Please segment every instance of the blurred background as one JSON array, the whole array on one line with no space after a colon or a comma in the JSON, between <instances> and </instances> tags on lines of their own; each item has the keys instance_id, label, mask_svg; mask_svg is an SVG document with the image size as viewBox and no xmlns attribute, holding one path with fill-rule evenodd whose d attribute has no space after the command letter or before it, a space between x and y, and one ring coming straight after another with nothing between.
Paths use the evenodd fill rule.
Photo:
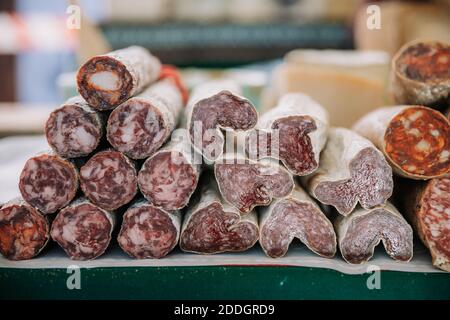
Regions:
<instances>
[{"instance_id":1,"label":"blurred background","mask_svg":"<svg viewBox=\"0 0 450 320\"><path fill-rule=\"evenodd\" d=\"M424 1L376 1L382 11L382 28L378 30L367 30L367 7L375 1L348 0L105 0L88 1L42 0L0 0L0 137L15 134L41 132L49 111L70 96L76 94L74 74L81 63L93 55L135 44L146 47L164 62L181 67L186 82L189 87L213 77L225 76L237 79L257 106L273 103L274 90L272 70L285 62L284 55L295 48L332 49L359 49L382 50L391 55L404 43L416 38L431 37L448 41L450 36L450 0ZM80 29L75 26L72 19L78 8L81 14Z\"/></svg>"}]
</instances>

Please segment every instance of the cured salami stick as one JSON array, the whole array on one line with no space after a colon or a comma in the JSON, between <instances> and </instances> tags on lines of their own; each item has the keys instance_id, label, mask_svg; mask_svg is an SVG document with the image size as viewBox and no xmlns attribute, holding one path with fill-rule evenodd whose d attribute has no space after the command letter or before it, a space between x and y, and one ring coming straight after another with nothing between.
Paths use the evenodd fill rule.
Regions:
<instances>
[{"instance_id":1,"label":"cured salami stick","mask_svg":"<svg viewBox=\"0 0 450 320\"><path fill-rule=\"evenodd\" d=\"M289 246L294 238L297 238L301 241L311 250L317 254L324 257L329 258L333 257L336 251L336 235L332 224L318 206L297 183L291 195L285 198L275 200L270 206L260 208L260 243L267 256L274 258L283 257L287 252Z\"/></svg>"},{"instance_id":2,"label":"cured salami stick","mask_svg":"<svg viewBox=\"0 0 450 320\"><path fill-rule=\"evenodd\" d=\"M124 214L122 226L118 238L118 242L121 248L129 255L134 258L140 259L149 258L161 258L167 255L176 245L179 239L181 220L181 214L177 211L170 212L154 206L142 199L135 202Z\"/></svg>"},{"instance_id":3,"label":"cured salami stick","mask_svg":"<svg viewBox=\"0 0 450 320\"><path fill-rule=\"evenodd\" d=\"M406 262L411 260L413 255L413 232L411 227L393 205L388 202L385 206L377 207L370 209L359 208L346 217L340 215L335 221L335 227L338 238L339 247L343 258L349 263L356 264L361 264L371 259L374 253L375 248L382 240L385 250L392 259Z\"/></svg>"},{"instance_id":4,"label":"cured salami stick","mask_svg":"<svg viewBox=\"0 0 450 320\"><path fill-rule=\"evenodd\" d=\"M294 187L294 182L291 174L280 165L273 161L262 160L258 162L249 160L242 156L234 154L227 154L215 161L214 168L214 173L221 194L224 200L237 209L241 214L245 214L251 211L256 206L265 206L269 205L273 198L280 198L289 195Z\"/></svg>"},{"instance_id":5,"label":"cured salami stick","mask_svg":"<svg viewBox=\"0 0 450 320\"><path fill-rule=\"evenodd\" d=\"M363 208L368 209L385 203L392 194L393 188L393 181L391 168L381 152L368 140L347 129L341 128L331 128L329 132L327 146L322 152L319 169L309 176L303 179L307 189L312 196L324 204L334 206L341 215L349 215L359 202Z\"/></svg>"},{"instance_id":6,"label":"cured salami stick","mask_svg":"<svg viewBox=\"0 0 450 320\"><path fill-rule=\"evenodd\" d=\"M34 258L45 247L50 237L49 232L50 228L48 220L36 209L31 206L21 199L17 198L7 203L0 207L0 253L6 258L10 260L24 260Z\"/></svg>"},{"instance_id":7,"label":"cured salami stick","mask_svg":"<svg viewBox=\"0 0 450 320\"><path fill-rule=\"evenodd\" d=\"M444 115L437 111L423 106L397 106L377 109L363 117L352 128L357 132L371 141L382 151L396 173L401 176L413 179L428 179L445 175L450 169L450 128L449 121Z\"/></svg>"},{"instance_id":8,"label":"cured salami stick","mask_svg":"<svg viewBox=\"0 0 450 320\"><path fill-rule=\"evenodd\" d=\"M91 203L86 198L79 198L59 212L52 224L51 231L51 238L60 245L71 259L76 260L89 260L97 258L104 253L110 243L111 237L115 222L115 217L113 213L106 211Z\"/></svg>"},{"instance_id":9,"label":"cured salami stick","mask_svg":"<svg viewBox=\"0 0 450 320\"><path fill-rule=\"evenodd\" d=\"M280 100L277 107L262 115L257 125L257 129L248 134L246 145L246 149L252 159L254 154L257 158L271 157L280 160L292 174L303 176L312 173L318 168L320 152L325 145L327 137L328 121L328 114L320 105L308 96L300 93L284 95Z\"/></svg>"},{"instance_id":10,"label":"cured salami stick","mask_svg":"<svg viewBox=\"0 0 450 320\"><path fill-rule=\"evenodd\" d=\"M390 85L390 90L397 104L404 104L423 105L435 108L442 107L450 107L450 44L434 41L415 41L407 44L402 47L393 58L392 63Z\"/></svg>"},{"instance_id":11,"label":"cured salami stick","mask_svg":"<svg viewBox=\"0 0 450 320\"><path fill-rule=\"evenodd\" d=\"M104 133L104 127L106 120L104 115L91 108L80 96L72 98L65 102L62 106L51 113L49 118L46 123L45 130L47 140L52 149L62 157L71 158L87 156L97 148Z\"/></svg>"},{"instance_id":12,"label":"cured salami stick","mask_svg":"<svg viewBox=\"0 0 450 320\"><path fill-rule=\"evenodd\" d=\"M149 87L144 91L138 95L128 100L115 109L109 116L107 128L107 139L114 148L124 153L133 159L143 159L152 155L155 151L159 149L170 136L171 132L175 129L180 117L183 105L181 92L176 85L171 79L164 79Z\"/></svg>"},{"instance_id":13,"label":"cured salami stick","mask_svg":"<svg viewBox=\"0 0 450 320\"><path fill-rule=\"evenodd\" d=\"M190 136L190 140L196 151L203 155L206 160L211 163L221 156L224 148L225 138L221 129L236 131L243 131L251 129L256 125L258 117L256 110L249 100L239 96L240 90L231 82L218 81L204 84L195 88L188 103L188 107L186 111L187 127Z\"/></svg>"},{"instance_id":14,"label":"cured salami stick","mask_svg":"<svg viewBox=\"0 0 450 320\"><path fill-rule=\"evenodd\" d=\"M146 199L152 204L165 210L173 210L180 209L186 206L198 183L201 170L201 159L196 159L190 144L188 135L185 129L179 129L173 134L170 142L145 161L138 175L138 183L140 190Z\"/></svg>"},{"instance_id":15,"label":"cured salami stick","mask_svg":"<svg viewBox=\"0 0 450 320\"><path fill-rule=\"evenodd\" d=\"M53 213L70 203L75 196L78 189L78 171L73 163L52 153L43 153L29 159L25 164L20 176L19 187L21 193L24 200L45 214Z\"/></svg>"},{"instance_id":16,"label":"cured salami stick","mask_svg":"<svg viewBox=\"0 0 450 320\"><path fill-rule=\"evenodd\" d=\"M220 195L214 177L209 175L201 179L203 183L199 192L197 202L193 203L189 206L183 222L180 240L180 246L183 251L205 254L211 254L225 252L235 252L244 251L252 247L257 241L259 236L259 232L256 212L252 211L241 218L239 211L225 203Z\"/></svg>"},{"instance_id":17,"label":"cured salami stick","mask_svg":"<svg viewBox=\"0 0 450 320\"><path fill-rule=\"evenodd\" d=\"M430 251L433 265L450 273L450 244L449 240L450 234L450 217L449 213L450 207L450 176L432 179L426 182L408 181L405 180L398 184L397 195L402 208L408 220L419 235L420 239Z\"/></svg>"},{"instance_id":18,"label":"cured salami stick","mask_svg":"<svg viewBox=\"0 0 450 320\"><path fill-rule=\"evenodd\" d=\"M80 176L81 188L87 198L94 204L106 210L115 210L131 201L138 191L137 184L137 174L135 164L123 154L121 152L110 150L105 150L96 154L87 161L85 165L80 168Z\"/></svg>"},{"instance_id":19,"label":"cured salami stick","mask_svg":"<svg viewBox=\"0 0 450 320\"><path fill-rule=\"evenodd\" d=\"M94 108L98 110L110 110L114 108L139 92L150 83L156 81L160 75L161 63L157 58L149 53L146 49L138 46L132 46L127 48L111 52L107 54L96 56L87 61L79 70L77 76L78 91L85 100Z\"/></svg>"}]
</instances>

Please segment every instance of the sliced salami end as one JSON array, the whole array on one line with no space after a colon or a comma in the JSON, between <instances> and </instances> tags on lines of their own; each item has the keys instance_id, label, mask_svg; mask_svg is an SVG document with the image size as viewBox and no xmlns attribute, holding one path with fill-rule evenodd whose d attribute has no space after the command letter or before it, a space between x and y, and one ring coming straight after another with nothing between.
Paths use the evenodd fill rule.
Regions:
<instances>
[{"instance_id":1,"label":"sliced salami end","mask_svg":"<svg viewBox=\"0 0 450 320\"><path fill-rule=\"evenodd\" d=\"M80 98L76 98L68 101L61 107L51 113L49 118L46 123L45 129L47 140L49 144L55 152L64 157L72 158L86 156L95 150L99 144L103 133L103 119L101 115L88 106L86 102Z\"/></svg>"},{"instance_id":2,"label":"sliced salami end","mask_svg":"<svg viewBox=\"0 0 450 320\"><path fill-rule=\"evenodd\" d=\"M112 109L132 96L150 83L158 79L161 67L159 60L142 47L133 46L120 50L114 51L105 55L96 56L87 61L79 70L77 76L78 90L82 97L93 107L99 110L108 110Z\"/></svg>"},{"instance_id":3,"label":"sliced salami end","mask_svg":"<svg viewBox=\"0 0 450 320\"><path fill-rule=\"evenodd\" d=\"M6 204L0 208L0 253L6 258L10 260L24 260L33 258L44 248L50 238L49 231L50 227L47 219L33 207L20 200L16 200Z\"/></svg>"},{"instance_id":4,"label":"sliced salami end","mask_svg":"<svg viewBox=\"0 0 450 320\"><path fill-rule=\"evenodd\" d=\"M421 106L411 106L404 109L391 119L384 134L386 156L393 162L393 164L408 176L421 177L428 178L441 176L450 171L450 126L448 120L440 112Z\"/></svg>"},{"instance_id":5,"label":"sliced salami end","mask_svg":"<svg viewBox=\"0 0 450 320\"><path fill-rule=\"evenodd\" d=\"M439 107L441 103L448 108L450 101L449 91L450 93L450 45L445 43L433 41L416 41L405 45L396 55L393 59L393 81L392 90L397 103L400 104L417 104L426 105L432 107Z\"/></svg>"},{"instance_id":6,"label":"sliced salami end","mask_svg":"<svg viewBox=\"0 0 450 320\"><path fill-rule=\"evenodd\" d=\"M199 101L192 107L192 111L188 120L188 126L191 142L202 155L207 159L213 161L217 159L223 152L224 140L224 135L218 128L236 130L248 130L252 128L256 125L258 116L255 107L246 99L237 96L226 89L218 93Z\"/></svg>"},{"instance_id":7,"label":"sliced salami end","mask_svg":"<svg viewBox=\"0 0 450 320\"><path fill-rule=\"evenodd\" d=\"M325 144L328 125L328 117L326 111L316 102L304 94L297 93L284 95L280 100L277 107L262 115L258 125L258 130L253 131L247 135L246 144L246 149L249 154L261 158L269 157L281 160L288 170L293 174L303 176L314 172L318 167L319 159L319 155Z\"/></svg>"},{"instance_id":8,"label":"sliced salami end","mask_svg":"<svg viewBox=\"0 0 450 320\"><path fill-rule=\"evenodd\" d=\"M129 255L134 258L140 259L149 258L161 258L167 255L177 244L179 237L181 219L179 213L170 213L155 207L148 203L143 202L138 205L130 207L126 212L118 238L118 242L121 248Z\"/></svg>"},{"instance_id":9,"label":"sliced salami end","mask_svg":"<svg viewBox=\"0 0 450 320\"><path fill-rule=\"evenodd\" d=\"M138 176L138 182L140 190L147 200L151 203L166 210L173 210L180 209L186 206L197 185L199 177L199 169L197 166L190 164L189 159L186 159L183 153L175 150L158 151L155 155L146 160L141 169Z\"/></svg>"},{"instance_id":10,"label":"sliced salami end","mask_svg":"<svg viewBox=\"0 0 450 320\"><path fill-rule=\"evenodd\" d=\"M297 186L292 195L286 198L274 201L270 206L261 210L260 229L260 243L264 251L269 257L276 258L284 256L287 252L290 244L294 238L298 239L314 252L319 255L328 258L333 257L336 251L336 235L332 224L310 197L298 186Z\"/></svg>"},{"instance_id":11,"label":"sliced salami end","mask_svg":"<svg viewBox=\"0 0 450 320\"><path fill-rule=\"evenodd\" d=\"M244 251L252 247L258 239L258 227L253 223L241 219L239 213L235 212L225 211L221 204L217 202L213 202L194 213L183 230L180 240L180 248L185 251L205 254L209 254L225 252L235 252Z\"/></svg>"},{"instance_id":12,"label":"sliced salami end","mask_svg":"<svg viewBox=\"0 0 450 320\"><path fill-rule=\"evenodd\" d=\"M391 258L398 261L408 261L412 259L413 251L413 232L411 227L396 209L389 204L384 207L378 207L370 210L362 209L357 209L350 215L346 217L340 216L336 221L340 250L343 257L348 263L357 264L363 263L371 259L374 253L374 248L382 241L386 251Z\"/></svg>"},{"instance_id":13,"label":"sliced salami end","mask_svg":"<svg viewBox=\"0 0 450 320\"><path fill-rule=\"evenodd\" d=\"M116 151L107 150L98 153L89 159L85 165L81 167L80 174L81 188L88 199L93 203L106 210L114 210L128 203L133 199L137 192L137 174L134 164L124 155L120 152Z\"/></svg>"},{"instance_id":14,"label":"sliced salami end","mask_svg":"<svg viewBox=\"0 0 450 320\"><path fill-rule=\"evenodd\" d=\"M87 201L76 201L59 212L52 224L51 231L51 238L61 246L69 257L74 260L89 260L94 259L104 253L110 243L112 231L114 227L114 220L113 215Z\"/></svg>"},{"instance_id":15,"label":"sliced salami end","mask_svg":"<svg viewBox=\"0 0 450 320\"><path fill-rule=\"evenodd\" d=\"M151 86L139 95L130 99L115 109L109 116L107 130L107 139L114 148L124 153L132 159L143 159L149 157L160 148L169 137L171 132L174 130L179 118L182 107L182 100L180 92L171 81L167 80ZM165 95L160 95L164 89Z\"/></svg>"},{"instance_id":16,"label":"sliced salami end","mask_svg":"<svg viewBox=\"0 0 450 320\"><path fill-rule=\"evenodd\" d=\"M71 200L75 197L78 187L78 172L74 165L69 161L52 154L44 153L29 159L25 164L20 176L19 187L23 199L42 212L46 214L52 213L69 204Z\"/></svg>"},{"instance_id":17,"label":"sliced salami end","mask_svg":"<svg viewBox=\"0 0 450 320\"><path fill-rule=\"evenodd\" d=\"M274 162L268 161L253 162L247 159L238 157L231 155L226 155L214 164L214 169L215 175L219 188L221 194L226 201L237 209L243 214L250 212L256 206L264 206L269 205L273 198L280 198L286 196L292 191L294 184L292 177L283 167Z\"/></svg>"}]
</instances>

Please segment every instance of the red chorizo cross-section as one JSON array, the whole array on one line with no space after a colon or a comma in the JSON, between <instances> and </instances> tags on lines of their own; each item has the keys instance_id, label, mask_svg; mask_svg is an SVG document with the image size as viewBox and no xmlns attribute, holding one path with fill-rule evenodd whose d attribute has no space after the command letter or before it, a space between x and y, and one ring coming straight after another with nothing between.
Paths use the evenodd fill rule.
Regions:
<instances>
[{"instance_id":1,"label":"red chorizo cross-section","mask_svg":"<svg viewBox=\"0 0 450 320\"><path fill-rule=\"evenodd\" d=\"M311 173L318 168L320 153L325 145L327 137L328 121L328 116L326 110L308 96L300 93L291 93L283 96L275 108L262 115L257 125L257 129L250 132L247 137L246 144L246 149L252 159L269 157L281 160L288 170L293 174L303 176Z\"/></svg>"},{"instance_id":2,"label":"red chorizo cross-section","mask_svg":"<svg viewBox=\"0 0 450 320\"><path fill-rule=\"evenodd\" d=\"M188 135L184 129L177 129L174 133L170 142L145 161L138 175L138 182L140 190L146 199L152 204L165 210L173 210L180 209L186 206L198 183L201 169L201 156L196 154L192 150Z\"/></svg>"},{"instance_id":3,"label":"red chorizo cross-section","mask_svg":"<svg viewBox=\"0 0 450 320\"><path fill-rule=\"evenodd\" d=\"M89 260L94 259L103 254L109 245L115 222L115 218L114 214L104 210L88 201L84 198L79 198L59 212L52 224L51 231L51 238L60 245L71 259L76 260Z\"/></svg>"},{"instance_id":4,"label":"red chorizo cross-section","mask_svg":"<svg viewBox=\"0 0 450 320\"><path fill-rule=\"evenodd\" d=\"M450 44L436 41L414 41L404 45L393 58L392 63L390 83L390 91L394 98L397 104L415 104L428 106L433 108L446 107L450 107Z\"/></svg>"},{"instance_id":5,"label":"red chorizo cross-section","mask_svg":"<svg viewBox=\"0 0 450 320\"><path fill-rule=\"evenodd\" d=\"M433 265L445 271L450 272L450 176L432 179L425 182L412 181L404 179L401 184L396 182L396 188L398 184L397 195L408 220L413 226L422 241L430 251Z\"/></svg>"},{"instance_id":6,"label":"red chorizo cross-section","mask_svg":"<svg viewBox=\"0 0 450 320\"><path fill-rule=\"evenodd\" d=\"M187 105L186 116L187 114L187 128L189 132L191 142L197 151L209 162L213 162L222 155L224 147L225 139L224 135L221 129L225 129L231 131L245 131L254 127L257 123L258 115L256 110L252 103L248 100L239 96L240 90L231 82L219 82L205 83L195 88Z\"/></svg>"},{"instance_id":7,"label":"red chorizo cross-section","mask_svg":"<svg viewBox=\"0 0 450 320\"><path fill-rule=\"evenodd\" d=\"M343 258L348 262L354 264L361 264L371 259L374 253L375 247L382 241L385 249L389 256L394 260L407 262L411 260L413 255L413 232L411 227L393 205L388 202L386 205L368 209L359 208L346 217L340 215L335 222L335 227L338 238L339 247Z\"/></svg>"},{"instance_id":8,"label":"red chorizo cross-section","mask_svg":"<svg viewBox=\"0 0 450 320\"><path fill-rule=\"evenodd\" d=\"M110 110L114 108L139 92L149 84L157 80L160 74L161 64L157 58L149 53L146 49L138 46L132 46L127 48L111 52L107 54L96 56L88 60L79 70L77 76L78 91L85 100L94 108L98 110Z\"/></svg>"},{"instance_id":9,"label":"red chorizo cross-section","mask_svg":"<svg viewBox=\"0 0 450 320\"><path fill-rule=\"evenodd\" d=\"M437 111L423 106L396 106L377 109L362 118L354 125L353 129L360 134L370 140L383 152L396 174L412 179L428 179L445 175L450 171L450 126L449 121L444 115Z\"/></svg>"},{"instance_id":10,"label":"red chorizo cross-section","mask_svg":"<svg viewBox=\"0 0 450 320\"><path fill-rule=\"evenodd\" d=\"M136 201L124 214L122 225L118 238L118 242L121 248L130 256L137 259L152 258L161 258L167 255L176 245L179 239L181 220L181 214L177 211L170 212L154 206L142 199Z\"/></svg>"},{"instance_id":11,"label":"red chorizo cross-section","mask_svg":"<svg viewBox=\"0 0 450 320\"><path fill-rule=\"evenodd\" d=\"M385 203L392 194L393 188L392 170L382 153L368 140L347 129L341 128L330 128L327 146L322 152L319 169L311 175L303 179L309 193L316 199L325 204L334 206L340 214L347 215L355 208L358 202L365 208L371 208Z\"/></svg>"},{"instance_id":12,"label":"red chorizo cross-section","mask_svg":"<svg viewBox=\"0 0 450 320\"><path fill-rule=\"evenodd\" d=\"M201 178L202 185L198 195L197 201L190 204L184 218L180 239L180 246L183 251L204 254L211 254L225 252L237 252L244 251L250 248L257 242L259 235L259 231L256 212L252 211L241 218L239 211L225 203L218 191L217 186L212 175Z\"/></svg>"},{"instance_id":13,"label":"red chorizo cross-section","mask_svg":"<svg viewBox=\"0 0 450 320\"><path fill-rule=\"evenodd\" d=\"M81 188L88 199L93 203L106 210L115 210L131 201L137 193L137 174L135 164L123 154L121 152L110 150L106 150L98 153L91 157L80 170L80 174Z\"/></svg>"},{"instance_id":14,"label":"red chorizo cross-section","mask_svg":"<svg viewBox=\"0 0 450 320\"><path fill-rule=\"evenodd\" d=\"M150 86L140 94L128 100L116 108L109 116L107 127L107 138L110 143L115 149L124 153L132 159L143 159L150 156L159 149L170 136L171 132L175 129L180 117L183 104L181 93L175 83L170 79L164 79Z\"/></svg>"},{"instance_id":15,"label":"red chorizo cross-section","mask_svg":"<svg viewBox=\"0 0 450 320\"><path fill-rule=\"evenodd\" d=\"M66 101L62 106L51 113L46 123L45 130L48 143L56 153L63 157L71 158L87 156L96 149L100 142L104 132L105 119L104 115L91 108L81 97L77 96Z\"/></svg>"},{"instance_id":16,"label":"red chorizo cross-section","mask_svg":"<svg viewBox=\"0 0 450 320\"><path fill-rule=\"evenodd\" d=\"M37 210L18 197L0 207L0 253L6 258L10 260L24 260L34 258L45 247L50 237L49 232L50 228L48 220Z\"/></svg>"},{"instance_id":17,"label":"red chorizo cross-section","mask_svg":"<svg viewBox=\"0 0 450 320\"><path fill-rule=\"evenodd\" d=\"M273 198L280 198L286 196L293 190L294 184L291 174L280 165L274 161L267 160L253 161L246 158L238 154L229 153L224 155L215 162L214 167L214 171L220 192L225 201L236 208L243 214L250 212L255 206L265 206L269 205Z\"/></svg>"},{"instance_id":18,"label":"red chorizo cross-section","mask_svg":"<svg viewBox=\"0 0 450 320\"><path fill-rule=\"evenodd\" d=\"M21 193L24 200L45 214L53 213L70 203L75 196L78 189L78 172L74 165L69 161L58 156L52 153L43 153L29 159L25 164L20 176L19 187Z\"/></svg>"},{"instance_id":19,"label":"red chorizo cross-section","mask_svg":"<svg viewBox=\"0 0 450 320\"><path fill-rule=\"evenodd\" d=\"M282 257L287 253L289 246L294 238L298 238L303 243L311 250L317 254L324 257L329 258L333 257L336 251L336 235L332 224L318 206L297 183L294 191L287 197L275 200L269 207L260 207L260 243L267 256L274 258Z\"/></svg>"}]
</instances>

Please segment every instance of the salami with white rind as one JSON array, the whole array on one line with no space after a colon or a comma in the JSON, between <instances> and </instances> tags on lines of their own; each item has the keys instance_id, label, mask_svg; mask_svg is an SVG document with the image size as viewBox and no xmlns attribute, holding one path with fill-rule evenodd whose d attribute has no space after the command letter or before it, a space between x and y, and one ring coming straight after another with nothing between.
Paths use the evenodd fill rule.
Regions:
<instances>
[{"instance_id":1,"label":"salami with white rind","mask_svg":"<svg viewBox=\"0 0 450 320\"><path fill-rule=\"evenodd\" d=\"M112 150L106 150L98 153L91 157L80 169L80 174L81 188L88 199L94 204L106 210L115 210L131 201L138 191L137 182L137 174L135 164L123 154L121 152Z\"/></svg>"},{"instance_id":2,"label":"salami with white rind","mask_svg":"<svg viewBox=\"0 0 450 320\"><path fill-rule=\"evenodd\" d=\"M258 118L257 111L250 101L240 96L240 92L233 82L222 82L218 81L201 85L195 88L187 105L186 115L187 121L187 128L189 132L191 142L196 150L209 162L213 162L222 155L224 147L225 137L221 129L233 131L245 131L251 129L256 125Z\"/></svg>"},{"instance_id":3,"label":"salami with white rind","mask_svg":"<svg viewBox=\"0 0 450 320\"><path fill-rule=\"evenodd\" d=\"M270 110L261 116L256 127L257 129L250 132L247 137L246 148L252 159L270 157L280 160L292 174L301 176L309 174L313 172L318 168L320 153L324 147L327 139L328 117L327 111L315 101L308 96L300 93L285 94L279 101L277 107Z\"/></svg>"},{"instance_id":4,"label":"salami with white rind","mask_svg":"<svg viewBox=\"0 0 450 320\"><path fill-rule=\"evenodd\" d=\"M418 234L421 240L429 250L431 255L433 265L445 271L450 272L450 176L432 179L425 182L409 181L404 180L398 184L398 196L401 207L406 217Z\"/></svg>"},{"instance_id":5,"label":"salami with white rind","mask_svg":"<svg viewBox=\"0 0 450 320\"><path fill-rule=\"evenodd\" d=\"M159 60L148 52L145 48L137 46L133 46L126 48L114 51L104 55L95 56L87 61L79 70L77 76L78 91L85 100L94 108L98 110L111 110L128 99L141 91L149 84L157 80L160 74L161 64Z\"/></svg>"},{"instance_id":6,"label":"salami with white rind","mask_svg":"<svg viewBox=\"0 0 450 320\"><path fill-rule=\"evenodd\" d=\"M145 161L138 175L138 182L140 191L151 204L166 210L173 210L180 209L186 206L190 198L197 186L201 170L201 156L197 156L194 152L189 141L188 135L185 129L177 129L172 135L171 140L161 149Z\"/></svg>"},{"instance_id":7,"label":"salami with white rind","mask_svg":"<svg viewBox=\"0 0 450 320\"><path fill-rule=\"evenodd\" d=\"M88 155L94 151L98 146L104 133L104 126L106 121L105 116L92 108L79 96L72 98L65 102L62 106L51 113L45 125L45 131L47 140L52 149L62 157L70 158L83 157Z\"/></svg>"},{"instance_id":8,"label":"salami with white rind","mask_svg":"<svg viewBox=\"0 0 450 320\"><path fill-rule=\"evenodd\" d=\"M265 206L269 205L273 198L281 198L290 194L294 187L294 182L291 174L275 161L266 160L254 161L248 159L241 155L229 153L224 155L215 162L214 167L214 173L221 194L224 200L237 209L241 214L245 214L251 211L256 206Z\"/></svg>"},{"instance_id":9,"label":"salami with white rind","mask_svg":"<svg viewBox=\"0 0 450 320\"><path fill-rule=\"evenodd\" d=\"M201 179L203 183L198 195L198 199L190 204L183 221L180 239L180 246L183 251L204 254L212 254L224 252L237 252L244 251L252 247L257 241L259 237L259 230L256 212L252 211L242 217L238 210L224 202L220 195L213 176L210 175Z\"/></svg>"},{"instance_id":10,"label":"salami with white rind","mask_svg":"<svg viewBox=\"0 0 450 320\"><path fill-rule=\"evenodd\" d=\"M0 206L0 251L1 255L10 260L24 260L34 258L45 247L50 237L50 226L47 218L41 214L38 210L28 204L20 198L16 198Z\"/></svg>"},{"instance_id":11,"label":"salami with white rind","mask_svg":"<svg viewBox=\"0 0 450 320\"><path fill-rule=\"evenodd\" d=\"M53 213L69 204L75 196L77 192L79 183L78 171L73 163L51 152L46 152L33 157L26 161L20 176L19 187L23 199L43 213L48 214Z\"/></svg>"},{"instance_id":12,"label":"salami with white rind","mask_svg":"<svg viewBox=\"0 0 450 320\"><path fill-rule=\"evenodd\" d=\"M259 221L260 227L260 244L267 256L274 258L282 257L287 253L289 246L294 238L298 239L307 246L310 250L319 255L328 258L332 258L336 251L336 235L332 224L311 197L297 184L294 190L289 196L282 199L274 200L270 206L259 208L260 217Z\"/></svg>"},{"instance_id":13,"label":"salami with white rind","mask_svg":"<svg viewBox=\"0 0 450 320\"><path fill-rule=\"evenodd\" d=\"M154 258L161 258L167 255L178 244L181 222L181 215L179 211L166 211L160 208L154 206L142 198L129 207L124 215L121 229L118 238L118 242L121 248L130 256L137 259Z\"/></svg>"},{"instance_id":14,"label":"salami with white rind","mask_svg":"<svg viewBox=\"0 0 450 320\"><path fill-rule=\"evenodd\" d=\"M413 232L411 227L393 205L389 201L386 205L368 209L359 208L346 217L342 216L338 216L334 223L338 239L339 246L342 256L348 263L359 264L366 262L372 258L376 246L382 241L385 249L389 256L393 259L399 261L407 262L411 260L413 255Z\"/></svg>"},{"instance_id":15,"label":"salami with white rind","mask_svg":"<svg viewBox=\"0 0 450 320\"><path fill-rule=\"evenodd\" d=\"M115 215L91 203L86 198L79 198L59 212L52 224L51 231L51 238L62 247L71 260L89 260L97 258L105 252L110 242L112 233L115 223Z\"/></svg>"},{"instance_id":16,"label":"salami with white rind","mask_svg":"<svg viewBox=\"0 0 450 320\"><path fill-rule=\"evenodd\" d=\"M384 204L392 194L393 188L393 181L391 168L381 152L368 140L345 128L330 128L326 148L322 151L319 170L304 178L303 182L311 195L322 203L334 206L341 215L349 215L359 202L363 208L367 209Z\"/></svg>"},{"instance_id":17,"label":"salami with white rind","mask_svg":"<svg viewBox=\"0 0 450 320\"><path fill-rule=\"evenodd\" d=\"M116 108L109 116L107 127L107 138L110 143L115 149L124 153L132 159L144 159L150 156L160 148L170 136L171 132L175 129L180 117L183 105L181 93L175 83L169 78L160 81L150 86L141 93L128 100Z\"/></svg>"},{"instance_id":18,"label":"salami with white rind","mask_svg":"<svg viewBox=\"0 0 450 320\"><path fill-rule=\"evenodd\" d=\"M450 44L436 41L424 41L420 40L405 44L397 53L394 57L392 61L390 83L390 91L394 98L396 104L411 104L428 106L432 108L446 107L450 107Z\"/></svg>"},{"instance_id":19,"label":"salami with white rind","mask_svg":"<svg viewBox=\"0 0 450 320\"><path fill-rule=\"evenodd\" d=\"M376 109L359 120L353 125L353 130L370 140L376 147L382 151L392 167L395 173L406 178L424 180L442 176L450 171L450 126L449 121L444 115L437 111L423 106L396 106Z\"/></svg>"}]
</instances>

